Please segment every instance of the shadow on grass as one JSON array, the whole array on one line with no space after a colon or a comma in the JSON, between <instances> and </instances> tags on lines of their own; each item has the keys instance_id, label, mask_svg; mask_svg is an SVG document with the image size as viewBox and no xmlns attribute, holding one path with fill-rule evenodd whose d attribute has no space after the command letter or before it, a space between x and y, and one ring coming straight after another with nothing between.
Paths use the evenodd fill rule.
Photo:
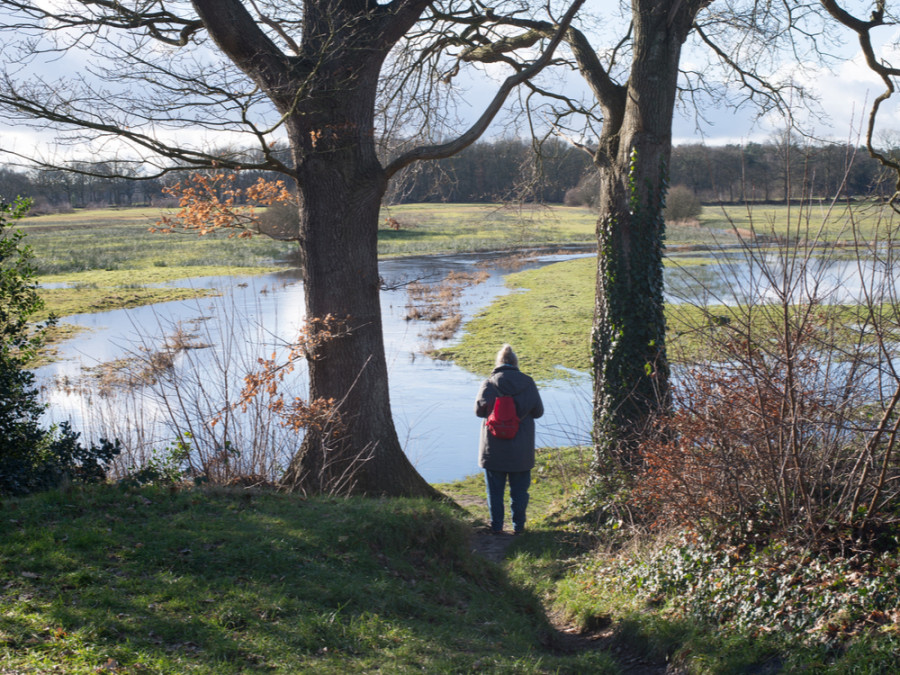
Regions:
<instances>
[{"instance_id":1,"label":"shadow on grass","mask_svg":"<svg viewBox=\"0 0 900 675\"><path fill-rule=\"evenodd\" d=\"M545 647L547 625L535 594L510 582L501 569L469 553L469 527L444 505L412 500L304 500L286 495L222 491L125 490L106 488L41 495L6 505L0 513L0 599L6 611L0 619L0 667L26 668L65 664L66 672L93 672L108 662L140 672L245 672L249 670L337 672L374 670L389 664L388 671L468 672L473 669L524 672L603 672L603 660L591 655L559 655Z\"/></svg>"},{"instance_id":2,"label":"shadow on grass","mask_svg":"<svg viewBox=\"0 0 900 675\"><path fill-rule=\"evenodd\" d=\"M386 228L378 230L378 238L379 242L396 242L413 241L430 238L434 238L439 233L432 230L416 229L405 229L395 230Z\"/></svg>"}]
</instances>

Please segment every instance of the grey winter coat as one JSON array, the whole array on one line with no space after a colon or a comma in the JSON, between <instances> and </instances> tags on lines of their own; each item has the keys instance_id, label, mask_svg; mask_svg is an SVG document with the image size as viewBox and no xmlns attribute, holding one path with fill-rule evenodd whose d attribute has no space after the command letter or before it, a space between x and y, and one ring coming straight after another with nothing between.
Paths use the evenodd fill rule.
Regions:
<instances>
[{"instance_id":1,"label":"grey winter coat","mask_svg":"<svg viewBox=\"0 0 900 675\"><path fill-rule=\"evenodd\" d=\"M544 410L540 395L533 379L513 366L504 365L494 369L490 379L485 380L481 386L475 405L476 416L487 419L493 409L495 399L502 395L508 395L513 397L520 423L516 436L511 439L500 439L492 435L483 421L481 425L479 451L479 466L489 470L509 472L527 471L532 469L535 463L535 419L543 416Z\"/></svg>"}]
</instances>

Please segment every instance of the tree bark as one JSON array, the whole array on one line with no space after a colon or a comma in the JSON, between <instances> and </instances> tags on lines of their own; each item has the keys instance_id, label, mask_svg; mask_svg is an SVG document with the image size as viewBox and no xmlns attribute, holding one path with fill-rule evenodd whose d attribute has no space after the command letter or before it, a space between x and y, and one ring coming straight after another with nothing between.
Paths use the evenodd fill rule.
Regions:
<instances>
[{"instance_id":1,"label":"tree bark","mask_svg":"<svg viewBox=\"0 0 900 675\"><path fill-rule=\"evenodd\" d=\"M663 283L664 224L663 213L671 148L671 131L681 46L702 3L676 0L636 0L633 4L633 59L628 81L614 96L603 95L604 126L594 159L600 176L599 217L597 229L598 249L595 314L591 341L594 379L594 440L598 469L611 461L623 468L633 468L640 460L639 442L649 431L655 417L669 406L669 368L666 355Z\"/></svg>"},{"instance_id":2,"label":"tree bark","mask_svg":"<svg viewBox=\"0 0 900 675\"><path fill-rule=\"evenodd\" d=\"M283 480L288 486L306 491L419 496L434 496L438 494L421 477L404 454L398 439L391 414L380 305L380 281L377 263L377 234L381 201L386 187L386 177L376 158L373 137L365 118L372 107L349 104L353 97L346 97L347 104L342 111L331 109L326 126L311 124L309 115L291 121L293 147L316 144L295 154L300 200L300 244L307 317L334 316L341 326L336 337L329 337L309 354L310 399L334 399L338 421L335 429L309 429Z\"/></svg>"},{"instance_id":3,"label":"tree bark","mask_svg":"<svg viewBox=\"0 0 900 675\"><path fill-rule=\"evenodd\" d=\"M344 325L336 337L328 337L309 351L310 400L333 399L336 422L324 428L309 428L282 481L290 488L308 491L407 496L438 496L408 461L400 445L391 414L382 330L377 261L377 233L380 206L388 178L375 153L373 116L381 66L391 48L415 22L428 3L422 0L396 0L385 6L353 0L307 1L298 56L286 56L262 31L239 0L193 0L199 16L217 45L264 90L282 115L290 140L300 199L299 249L302 261L307 321L331 316ZM327 326L311 323L313 341Z\"/></svg>"}]
</instances>

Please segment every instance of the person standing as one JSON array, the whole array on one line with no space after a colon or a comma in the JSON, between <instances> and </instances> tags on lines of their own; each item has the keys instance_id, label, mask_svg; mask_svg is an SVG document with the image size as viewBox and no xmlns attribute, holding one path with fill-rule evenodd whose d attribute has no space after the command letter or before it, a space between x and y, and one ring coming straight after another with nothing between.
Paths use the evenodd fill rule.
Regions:
<instances>
[{"instance_id":1,"label":"person standing","mask_svg":"<svg viewBox=\"0 0 900 675\"><path fill-rule=\"evenodd\" d=\"M509 481L511 507L514 535L524 532L532 469L535 463L535 419L543 415L544 409L538 389L533 379L519 370L517 357L510 344L504 344L497 354L494 370L489 378L482 383L475 404L475 414L485 420L481 425L479 449L479 465L485 472L488 506L493 534L502 534L504 522L504 495L506 482ZM512 397L519 426L505 432L494 424L496 400L504 396Z\"/></svg>"}]
</instances>

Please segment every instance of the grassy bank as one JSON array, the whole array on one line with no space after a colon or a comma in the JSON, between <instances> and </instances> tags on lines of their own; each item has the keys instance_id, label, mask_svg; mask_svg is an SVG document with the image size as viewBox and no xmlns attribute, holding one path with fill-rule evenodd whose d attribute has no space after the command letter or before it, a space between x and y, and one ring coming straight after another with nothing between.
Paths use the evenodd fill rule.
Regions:
<instances>
[{"instance_id":1,"label":"grassy bank","mask_svg":"<svg viewBox=\"0 0 900 675\"><path fill-rule=\"evenodd\" d=\"M27 235L27 242L34 251L39 284L55 286L41 291L46 307L44 314L54 313L59 316L102 311L201 297L212 292L207 289L197 289L177 282L203 276L240 276L266 273L278 269L275 262L288 256L293 247L289 244L258 237L249 240L229 239L226 234L215 233L204 237L157 234L149 231L165 211L152 208L81 210L71 213L30 217L16 223ZM153 286L165 282L176 282L173 286L162 288Z\"/></svg>"},{"instance_id":2,"label":"grassy bank","mask_svg":"<svg viewBox=\"0 0 900 675\"><path fill-rule=\"evenodd\" d=\"M546 380L566 376L566 368L586 372L590 369L589 339L593 316L596 263L593 256L559 263L509 275L506 284L518 291L499 298L469 322L459 343L438 352L438 357L450 359L468 370L484 375L490 373L496 351L504 341L514 345L520 356L522 369L537 379ZM698 325L699 309L686 305L667 305L666 312L669 329L669 349L685 356L697 352L704 347L703 337L682 328L687 325ZM679 258L678 265L707 265L713 263L708 257Z\"/></svg>"},{"instance_id":3,"label":"grassy bank","mask_svg":"<svg viewBox=\"0 0 900 675\"><path fill-rule=\"evenodd\" d=\"M546 612L595 639L617 657L624 672L634 667L639 672L675 672L687 675L746 675L750 673L893 673L900 653L900 585L896 573L900 560L898 551L870 557L812 556L806 551L776 542L758 550L707 544L676 531L634 535L615 527L599 526L592 515L597 492L583 490L589 471L589 451L572 449L545 449L540 451L534 477L538 508L530 507L529 534L509 550L503 565L512 582L540 597ZM473 477L441 488L467 507L475 518L485 518L480 477Z\"/></svg>"},{"instance_id":4,"label":"grassy bank","mask_svg":"<svg viewBox=\"0 0 900 675\"><path fill-rule=\"evenodd\" d=\"M451 672L546 673L611 672L609 657L597 651L564 656L547 646L550 630L535 594L510 582L502 570L469 552L469 523L447 506L410 500L306 499L272 493L220 490L123 489L109 486L49 493L0 503L0 672L241 673Z\"/></svg>"},{"instance_id":5,"label":"grassy bank","mask_svg":"<svg viewBox=\"0 0 900 675\"><path fill-rule=\"evenodd\" d=\"M669 663L685 674L814 673L889 673L900 645L899 593L893 556L865 578L838 560L790 566L784 554L777 567L761 552L724 567L722 553L691 545L673 536L626 541L585 521L580 491L588 474L589 454L575 449L545 449L538 453L526 536L513 538L499 566L472 553L472 532L485 523L484 486L480 476L438 487L465 508L414 500L312 498L240 489L77 487L0 502L0 672L233 673L616 673L651 664L661 673ZM592 637L566 652L547 616L569 621ZM801 621L812 621L816 630L797 630Z\"/></svg>"},{"instance_id":6,"label":"grassy bank","mask_svg":"<svg viewBox=\"0 0 900 675\"><path fill-rule=\"evenodd\" d=\"M498 298L466 324L460 342L435 353L438 358L450 359L468 370L485 376L490 373L496 351L505 341L512 344L520 355L522 369L541 381L566 377L569 369L588 373L590 369L590 351L589 340L593 317L596 260L591 256L508 275L505 283L516 292ZM727 339L732 322L744 322L745 315L733 307L713 305L703 308L688 304L669 304L665 306L667 329L667 349L671 359L683 362L701 360L707 355L711 342ZM873 334L862 337L854 328L865 321L867 310L860 306L832 306L831 311L830 338L849 347L859 340L875 345ZM779 307L772 307L775 317L770 316L767 308L760 306L753 313L753 324L759 333L777 319ZM666 266L698 267L716 264L712 258L679 256L676 260L666 260ZM879 309L879 316L887 317L896 315L896 307L886 304ZM886 335L895 340L900 334L895 323L884 329Z\"/></svg>"}]
</instances>

